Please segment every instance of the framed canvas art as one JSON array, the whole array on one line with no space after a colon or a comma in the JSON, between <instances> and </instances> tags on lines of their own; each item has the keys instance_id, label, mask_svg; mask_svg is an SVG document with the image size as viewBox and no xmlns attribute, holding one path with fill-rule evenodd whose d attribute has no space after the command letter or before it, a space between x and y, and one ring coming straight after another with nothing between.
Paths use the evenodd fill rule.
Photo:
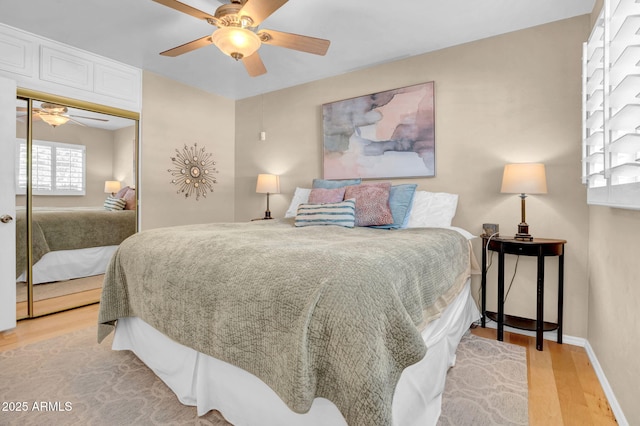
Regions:
<instances>
[{"instance_id":1,"label":"framed canvas art","mask_svg":"<svg viewBox=\"0 0 640 426\"><path fill-rule=\"evenodd\" d=\"M325 179L341 179L358 178L369 179L423 177L435 177L435 126L434 103L434 81L329 103L323 105L323 173Z\"/></svg>"}]
</instances>

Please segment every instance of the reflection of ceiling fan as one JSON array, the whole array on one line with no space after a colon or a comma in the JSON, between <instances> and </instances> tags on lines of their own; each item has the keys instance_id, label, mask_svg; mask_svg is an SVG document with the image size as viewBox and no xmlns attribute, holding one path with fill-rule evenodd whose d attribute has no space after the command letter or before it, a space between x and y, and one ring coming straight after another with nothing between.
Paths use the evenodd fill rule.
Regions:
<instances>
[{"instance_id":1,"label":"reflection of ceiling fan","mask_svg":"<svg viewBox=\"0 0 640 426\"><path fill-rule=\"evenodd\" d=\"M257 51L262 43L278 46L319 55L325 55L330 44L329 40L270 30L258 30L258 25L289 0L230 0L231 3L218 7L214 16L208 14L176 0L153 0L159 3L176 10L205 21L219 28L212 34L160 53L161 55L174 57L214 43L222 52L237 60L241 60L250 76L254 77L266 73L266 69Z\"/></svg>"},{"instance_id":2,"label":"reflection of ceiling fan","mask_svg":"<svg viewBox=\"0 0 640 426\"><path fill-rule=\"evenodd\" d=\"M47 103L43 102L40 108L33 108L33 119L36 120L41 119L54 128L70 121L80 125L84 126L86 125L73 118L77 118L107 122L109 120L100 118L72 115L68 114L68 108L64 106L51 103ZM18 107L16 111L26 112L28 108Z\"/></svg>"}]
</instances>

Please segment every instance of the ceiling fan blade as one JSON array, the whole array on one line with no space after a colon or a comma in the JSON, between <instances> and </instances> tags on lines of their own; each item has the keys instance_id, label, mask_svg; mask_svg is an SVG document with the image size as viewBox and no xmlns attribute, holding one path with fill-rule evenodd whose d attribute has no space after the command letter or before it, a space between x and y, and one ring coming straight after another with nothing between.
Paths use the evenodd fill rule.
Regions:
<instances>
[{"instance_id":1,"label":"ceiling fan blade","mask_svg":"<svg viewBox=\"0 0 640 426\"><path fill-rule=\"evenodd\" d=\"M263 43L291 49L314 54L324 56L329 48L330 42L329 40L289 33L271 30L263 30L258 33Z\"/></svg>"},{"instance_id":2,"label":"ceiling fan blade","mask_svg":"<svg viewBox=\"0 0 640 426\"><path fill-rule=\"evenodd\" d=\"M249 56L242 59L242 61L248 73L251 77L255 77L266 73L267 72L263 62L257 50L255 53Z\"/></svg>"},{"instance_id":3,"label":"ceiling fan blade","mask_svg":"<svg viewBox=\"0 0 640 426\"><path fill-rule=\"evenodd\" d=\"M289 0L247 0L238 15L246 15L252 18L254 27L258 25L278 9L285 4Z\"/></svg>"},{"instance_id":4,"label":"ceiling fan blade","mask_svg":"<svg viewBox=\"0 0 640 426\"><path fill-rule=\"evenodd\" d=\"M152 0L158 3L173 9L200 19L205 20L210 19L215 21L215 17L207 13L180 2L176 0Z\"/></svg>"},{"instance_id":5,"label":"ceiling fan blade","mask_svg":"<svg viewBox=\"0 0 640 426\"><path fill-rule=\"evenodd\" d=\"M16 107L16 111L25 112L29 111L28 110L27 108L23 107ZM36 113L42 110L38 108L34 108L32 109L33 113Z\"/></svg>"},{"instance_id":6,"label":"ceiling fan blade","mask_svg":"<svg viewBox=\"0 0 640 426\"><path fill-rule=\"evenodd\" d=\"M209 35L196 40L192 41L171 49L165 51L160 53L160 55L165 56L175 57L189 52L208 45L212 44L211 36Z\"/></svg>"},{"instance_id":7,"label":"ceiling fan blade","mask_svg":"<svg viewBox=\"0 0 640 426\"><path fill-rule=\"evenodd\" d=\"M69 121L73 123L74 124L81 125L79 126L88 127L83 123L82 123L79 121L74 119L69 116L64 116L69 119Z\"/></svg>"}]
</instances>

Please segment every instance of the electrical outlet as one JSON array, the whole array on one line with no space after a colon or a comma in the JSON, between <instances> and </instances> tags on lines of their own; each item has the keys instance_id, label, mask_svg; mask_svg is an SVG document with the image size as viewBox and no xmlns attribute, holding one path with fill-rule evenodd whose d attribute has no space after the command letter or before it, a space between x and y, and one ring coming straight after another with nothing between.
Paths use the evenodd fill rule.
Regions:
<instances>
[{"instance_id":1,"label":"electrical outlet","mask_svg":"<svg viewBox=\"0 0 640 426\"><path fill-rule=\"evenodd\" d=\"M493 235L495 237L499 236L499 224L486 223L482 225L483 227L484 235L487 236L491 236Z\"/></svg>"}]
</instances>

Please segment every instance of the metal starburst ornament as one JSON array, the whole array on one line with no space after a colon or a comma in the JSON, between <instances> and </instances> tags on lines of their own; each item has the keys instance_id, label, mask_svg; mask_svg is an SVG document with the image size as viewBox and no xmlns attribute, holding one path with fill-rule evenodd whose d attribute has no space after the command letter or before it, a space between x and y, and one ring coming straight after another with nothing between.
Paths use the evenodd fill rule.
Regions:
<instances>
[{"instance_id":1,"label":"metal starburst ornament","mask_svg":"<svg viewBox=\"0 0 640 426\"><path fill-rule=\"evenodd\" d=\"M213 184L217 184L217 178L213 175L219 173L215 167L216 163L212 158L212 154L205 152L205 148L198 149L196 142L193 147L189 147L185 144L181 152L176 148L176 156L170 158L174 165L174 169L168 169L168 172L174 177L171 182L178 186L177 194L183 193L186 199L195 195L196 201L201 197L206 198L206 192L213 192Z\"/></svg>"}]
</instances>

